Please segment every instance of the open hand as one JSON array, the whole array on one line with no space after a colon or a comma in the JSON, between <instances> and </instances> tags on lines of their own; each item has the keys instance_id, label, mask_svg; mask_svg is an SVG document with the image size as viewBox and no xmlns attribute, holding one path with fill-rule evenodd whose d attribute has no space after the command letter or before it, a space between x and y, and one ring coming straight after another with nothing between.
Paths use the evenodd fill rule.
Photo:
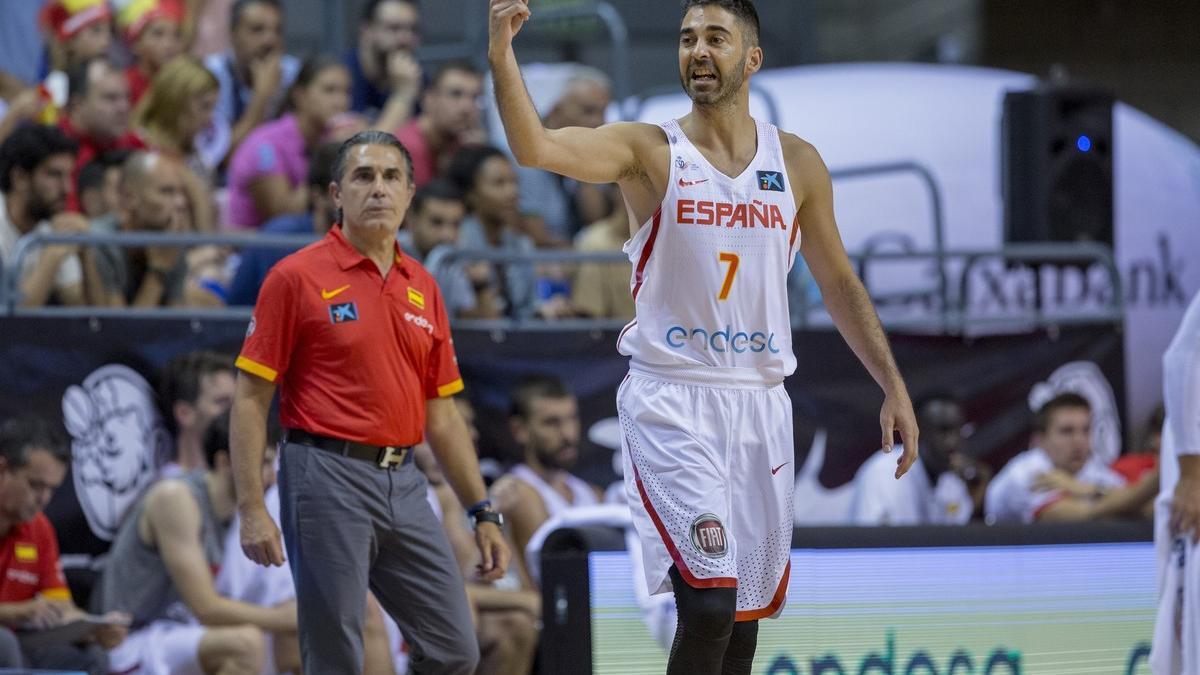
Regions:
<instances>
[{"instance_id":1,"label":"open hand","mask_svg":"<svg viewBox=\"0 0 1200 675\"><path fill-rule=\"evenodd\" d=\"M919 432L911 401L906 391L902 390L886 395L880 414L880 419L882 434L882 447L885 453L890 453L893 447L895 432L899 431L904 450L903 454L897 460L897 469L894 476L897 480L906 473L918 457Z\"/></svg>"},{"instance_id":2,"label":"open hand","mask_svg":"<svg viewBox=\"0 0 1200 675\"><path fill-rule=\"evenodd\" d=\"M1180 478L1176 486L1170 508L1170 532L1176 536L1187 536L1193 544L1200 540L1200 481L1185 477Z\"/></svg>"}]
</instances>

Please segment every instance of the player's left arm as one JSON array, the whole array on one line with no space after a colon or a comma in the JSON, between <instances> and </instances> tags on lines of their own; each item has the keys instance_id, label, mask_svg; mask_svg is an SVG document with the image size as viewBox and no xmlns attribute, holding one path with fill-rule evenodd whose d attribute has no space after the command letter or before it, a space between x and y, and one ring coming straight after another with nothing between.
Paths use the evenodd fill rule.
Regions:
<instances>
[{"instance_id":1,"label":"player's left arm","mask_svg":"<svg viewBox=\"0 0 1200 675\"><path fill-rule=\"evenodd\" d=\"M780 133L788 171L798 202L795 226L800 228L801 245L800 250L820 289L827 309L845 340L884 392L885 398L880 415L883 449L890 453L898 430L905 449L895 473L896 479L907 472L917 457L918 430L909 394L896 364L886 336L869 296L850 263L835 222L831 178L823 160L812 145L791 134Z\"/></svg>"}]
</instances>

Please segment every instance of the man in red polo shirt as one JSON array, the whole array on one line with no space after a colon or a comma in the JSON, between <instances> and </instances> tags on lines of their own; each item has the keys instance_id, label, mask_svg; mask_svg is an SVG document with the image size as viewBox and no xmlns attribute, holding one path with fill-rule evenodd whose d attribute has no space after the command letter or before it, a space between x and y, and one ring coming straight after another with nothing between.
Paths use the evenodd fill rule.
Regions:
<instances>
[{"instance_id":1,"label":"man in red polo shirt","mask_svg":"<svg viewBox=\"0 0 1200 675\"><path fill-rule=\"evenodd\" d=\"M412 650L411 668L418 673L473 674L480 659L464 588L446 537L426 500L427 483L411 462L411 448L425 437L437 455L450 485L475 521L482 579L489 581L502 577L509 559L498 516L490 507L469 433L451 397L463 389L440 291L429 272L402 252L395 238L413 194L411 158L393 135L374 131L357 134L342 145L335 161L330 193L342 217L324 238L276 264L264 281L237 365L240 370L232 412L231 440L244 552L258 564L284 564L279 530L265 509L260 471L268 409L277 385L280 391L280 420L286 430L279 475L283 536L296 587L304 672L361 672L363 655L361 623L368 586L401 629Z\"/></svg>"},{"instance_id":2,"label":"man in red polo shirt","mask_svg":"<svg viewBox=\"0 0 1200 675\"><path fill-rule=\"evenodd\" d=\"M42 511L65 476L70 456L63 442L39 419L10 419L0 427L0 633L10 642L13 629L54 627L84 614L73 602L59 563L59 550L54 529ZM124 639L127 630L121 624L129 619L123 615L113 615L114 624L94 630L93 641L83 645L64 644L51 646L22 645L23 663L5 663L6 666L77 670L100 674L107 673L108 659L104 649L114 647Z\"/></svg>"}]
</instances>

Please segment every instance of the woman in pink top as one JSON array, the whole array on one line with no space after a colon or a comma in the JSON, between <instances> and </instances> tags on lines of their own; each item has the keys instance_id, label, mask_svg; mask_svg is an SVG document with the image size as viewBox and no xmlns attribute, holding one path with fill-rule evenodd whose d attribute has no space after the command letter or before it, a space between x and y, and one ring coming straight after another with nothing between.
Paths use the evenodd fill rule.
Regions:
<instances>
[{"instance_id":1,"label":"woman in pink top","mask_svg":"<svg viewBox=\"0 0 1200 675\"><path fill-rule=\"evenodd\" d=\"M349 109L351 78L342 62L328 56L316 56L306 60L289 92L284 116L262 125L250 133L233 154L228 172L229 222L232 229L254 229L278 215L303 212L308 209L308 196L305 188L310 152L319 146L332 123Z\"/></svg>"}]
</instances>

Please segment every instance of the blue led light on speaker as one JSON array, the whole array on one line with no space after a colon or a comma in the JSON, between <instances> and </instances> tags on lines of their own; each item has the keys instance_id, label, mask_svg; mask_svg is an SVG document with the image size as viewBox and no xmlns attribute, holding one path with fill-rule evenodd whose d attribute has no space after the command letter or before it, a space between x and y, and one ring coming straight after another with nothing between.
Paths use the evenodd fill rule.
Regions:
<instances>
[{"instance_id":1,"label":"blue led light on speaker","mask_svg":"<svg viewBox=\"0 0 1200 675\"><path fill-rule=\"evenodd\" d=\"M1086 135L1080 135L1077 139L1076 146L1080 151L1085 153L1090 151L1092 148L1092 140Z\"/></svg>"}]
</instances>

